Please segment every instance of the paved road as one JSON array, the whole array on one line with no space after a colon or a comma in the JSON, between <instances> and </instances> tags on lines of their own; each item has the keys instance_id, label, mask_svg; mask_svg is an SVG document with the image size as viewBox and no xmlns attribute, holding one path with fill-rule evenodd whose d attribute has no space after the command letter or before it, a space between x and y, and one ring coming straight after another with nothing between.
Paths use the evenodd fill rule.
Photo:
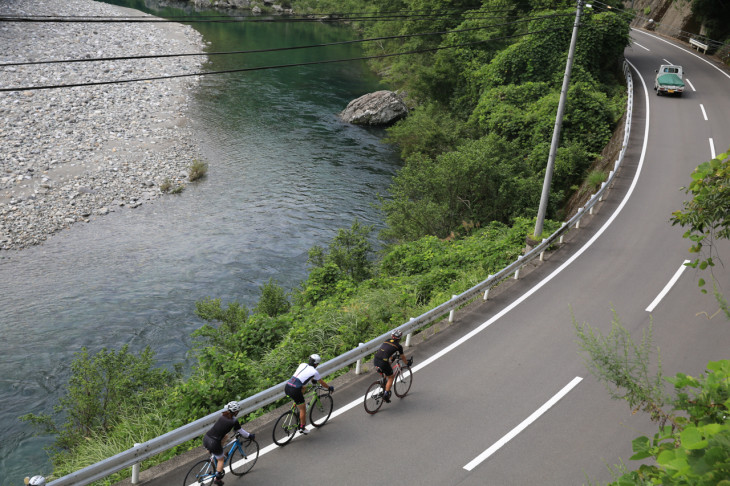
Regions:
<instances>
[{"instance_id":1,"label":"paved road","mask_svg":"<svg viewBox=\"0 0 730 486\"><path fill-rule=\"evenodd\" d=\"M646 33L633 32L634 44L625 53L635 70L636 111L626 167L598 215L561 250L535 271L486 304L472 306L458 314L458 323L416 348L417 370L409 397L384 406L376 416L365 415L359 400L373 375L346 386L335 395L337 408L357 400L352 408L333 418L327 426L261 456L253 471L241 480L228 474L226 484L286 485L291 484L363 485L375 483L438 485L562 485L611 480L607 467L631 456L631 440L640 434L652 435L657 428L642 414L632 415L625 403L611 401L602 385L588 374L576 347L572 318L607 331L615 308L624 325L638 337L653 318L655 341L661 348L665 373L701 373L707 360L727 358L730 326L720 314L713 298L698 292L694 270L686 270L650 312L646 311L689 256L681 230L667 223L672 211L680 208L685 196L678 188L687 184L693 167L730 147L730 77L704 62L700 56ZM654 70L667 61L685 66L689 89L682 98L656 97L652 89ZM183 468L151 484L182 484ZM270 442L271 424L256 431L264 448ZM730 271L719 267L717 275L727 295ZM730 256L728 244L720 250Z\"/></svg>"}]
</instances>

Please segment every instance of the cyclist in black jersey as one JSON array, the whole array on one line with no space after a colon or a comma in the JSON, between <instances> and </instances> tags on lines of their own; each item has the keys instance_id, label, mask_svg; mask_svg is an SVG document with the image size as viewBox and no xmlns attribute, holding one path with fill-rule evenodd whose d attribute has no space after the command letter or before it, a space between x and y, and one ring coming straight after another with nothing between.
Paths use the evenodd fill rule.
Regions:
<instances>
[{"instance_id":1,"label":"cyclist in black jersey","mask_svg":"<svg viewBox=\"0 0 730 486\"><path fill-rule=\"evenodd\" d=\"M373 362L374 366L384 373L387 377L387 381L383 398L386 402L390 403L391 389L394 378L394 374L390 363L399 355L410 367L413 358L409 359L404 354L403 348L399 342L402 336L402 331L397 329L392 332L391 339L385 341L375 353Z\"/></svg>"},{"instance_id":2,"label":"cyclist in black jersey","mask_svg":"<svg viewBox=\"0 0 730 486\"><path fill-rule=\"evenodd\" d=\"M239 404L235 401L231 401L225 407L220 418L216 422L211 429L207 431L203 439L203 446L216 458L216 477L213 483L219 486L224 484L222 480L224 475L223 468L225 460L223 450L223 441L225 437L232 429L245 438L255 438L255 434L250 433L243 429L238 421L235 417L240 410Z\"/></svg>"}]
</instances>

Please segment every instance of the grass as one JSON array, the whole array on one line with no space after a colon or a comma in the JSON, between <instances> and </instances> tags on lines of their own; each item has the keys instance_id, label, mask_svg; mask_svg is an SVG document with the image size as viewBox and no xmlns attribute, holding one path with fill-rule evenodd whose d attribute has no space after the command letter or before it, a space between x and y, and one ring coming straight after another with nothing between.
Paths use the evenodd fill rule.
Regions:
<instances>
[{"instance_id":1,"label":"grass","mask_svg":"<svg viewBox=\"0 0 730 486\"><path fill-rule=\"evenodd\" d=\"M188 179L192 182L196 181L204 177L207 173L208 168L208 164L204 162L195 159L189 169L189 174Z\"/></svg>"},{"instance_id":2,"label":"grass","mask_svg":"<svg viewBox=\"0 0 730 486\"><path fill-rule=\"evenodd\" d=\"M589 191L594 192L601 187L602 183L606 181L607 177L606 172L598 170L592 170L588 175L586 179L586 189Z\"/></svg>"},{"instance_id":3,"label":"grass","mask_svg":"<svg viewBox=\"0 0 730 486\"><path fill-rule=\"evenodd\" d=\"M176 185L167 177L159 186L162 193L171 194L180 194L184 190L185 186L184 184Z\"/></svg>"}]
</instances>

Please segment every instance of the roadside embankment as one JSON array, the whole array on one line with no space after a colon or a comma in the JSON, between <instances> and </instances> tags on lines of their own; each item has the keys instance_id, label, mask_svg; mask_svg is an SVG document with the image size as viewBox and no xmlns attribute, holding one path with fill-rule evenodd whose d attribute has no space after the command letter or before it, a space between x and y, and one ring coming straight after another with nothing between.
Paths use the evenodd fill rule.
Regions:
<instances>
[{"instance_id":1,"label":"roadside embankment","mask_svg":"<svg viewBox=\"0 0 730 486\"><path fill-rule=\"evenodd\" d=\"M199 72L204 56L183 57L5 66L0 66L0 88L28 87L19 91L0 92L0 250L18 249L41 243L50 235L75 223L89 223L121 208L134 208L161 195L160 185L167 180L176 185L184 183L193 160L201 158L186 116L192 89L198 81L195 76L153 81L38 90L30 87L98 82ZM40 61L101 58L202 52L203 42L199 33L190 27L174 23L122 23L4 22L0 25L0 64ZM142 12L87 0L6 0L0 3L0 16L141 16Z\"/></svg>"}]
</instances>

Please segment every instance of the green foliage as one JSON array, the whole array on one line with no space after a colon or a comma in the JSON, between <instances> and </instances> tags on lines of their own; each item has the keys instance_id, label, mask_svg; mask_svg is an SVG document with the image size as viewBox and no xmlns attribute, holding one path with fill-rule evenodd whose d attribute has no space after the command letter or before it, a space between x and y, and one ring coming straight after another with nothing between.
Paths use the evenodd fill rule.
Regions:
<instances>
[{"instance_id":1,"label":"green foliage","mask_svg":"<svg viewBox=\"0 0 730 486\"><path fill-rule=\"evenodd\" d=\"M340 229L327 250L317 246L310 249L308 262L311 267L310 274L302 285L300 291L294 296L297 303L313 305L329 296L336 294L346 296L355 289L356 284L372 276L372 264L370 260L372 251L372 245L369 240L369 236L372 231L372 226L363 226L355 219L350 229Z\"/></svg>"},{"instance_id":2,"label":"green foliage","mask_svg":"<svg viewBox=\"0 0 730 486\"><path fill-rule=\"evenodd\" d=\"M433 158L441 153L453 150L466 136L466 127L464 123L456 118L447 110L435 103L427 103L411 111L408 117L400 121L388 129L389 137L387 141L397 143L401 151L401 156L405 159L415 154L420 153Z\"/></svg>"},{"instance_id":3,"label":"green foliage","mask_svg":"<svg viewBox=\"0 0 730 486\"><path fill-rule=\"evenodd\" d=\"M208 167L208 163L197 160L194 160L189 169L189 174L188 178L190 182L196 181L204 177L207 173Z\"/></svg>"},{"instance_id":4,"label":"green foliage","mask_svg":"<svg viewBox=\"0 0 730 486\"><path fill-rule=\"evenodd\" d=\"M649 413L652 419L664 423L671 417L661 408L669 401L664 389L659 350L656 350L657 356L656 371L652 371L651 359L653 348L651 323L644 333L640 344L635 343L630 334L622 324L614 311L611 330L606 337L586 323L580 325L574 320L579 347L586 353L585 362L590 372L606 386L612 399L625 400L634 411L643 411Z\"/></svg>"},{"instance_id":5,"label":"green foliage","mask_svg":"<svg viewBox=\"0 0 730 486\"><path fill-rule=\"evenodd\" d=\"M692 174L692 181L684 192L692 195L692 199L684 202L683 209L673 212L671 220L673 225L679 225L687 229L683 236L693 242L689 252L700 254L705 248L709 248L709 255L698 257L688 265L694 268L706 269L715 265L712 250L713 241L719 239L730 239L730 171L730 151L719 155L710 161L700 164ZM704 279L700 279L699 285L704 286Z\"/></svg>"},{"instance_id":6,"label":"green foliage","mask_svg":"<svg viewBox=\"0 0 730 486\"><path fill-rule=\"evenodd\" d=\"M691 2L692 8L692 12L695 18L702 23L707 36L712 39L720 41L727 41L730 37L730 6L727 2L714 0L694 0Z\"/></svg>"},{"instance_id":7,"label":"green foliage","mask_svg":"<svg viewBox=\"0 0 730 486\"><path fill-rule=\"evenodd\" d=\"M381 202L388 226L381 236L394 241L413 240L425 235L433 235L444 238L459 230L465 223L483 224L493 221L509 222L514 217L532 215L538 206L541 182L531 176L527 161L514 155L514 144L493 133L481 139L466 143L456 150L432 159L419 154L408 159L405 165L394 179L391 189L392 199Z\"/></svg>"},{"instance_id":8,"label":"green foliage","mask_svg":"<svg viewBox=\"0 0 730 486\"><path fill-rule=\"evenodd\" d=\"M54 447L59 453L75 449L89 436L96 433L105 434L112 430L120 418L134 413L138 410L159 402L165 391L178 380L179 376L175 373L163 369L155 368L154 354L148 347L137 356L130 352L126 344L118 351L103 348L95 354L90 354L86 347L77 353L71 365L71 376L65 392L54 411L66 421L58 428L50 416L29 414L21 417L21 420L28 421L56 434L57 438Z\"/></svg>"},{"instance_id":9,"label":"green foliage","mask_svg":"<svg viewBox=\"0 0 730 486\"><path fill-rule=\"evenodd\" d=\"M607 174L603 171L595 170L590 172L586 178L586 184L587 188L590 192L594 192L600 188L603 183L607 180Z\"/></svg>"},{"instance_id":10,"label":"green foliage","mask_svg":"<svg viewBox=\"0 0 730 486\"><path fill-rule=\"evenodd\" d=\"M283 289L275 283L274 279L270 279L267 283L262 286L261 291L261 297L254 311L254 313L264 314L270 317L276 317L289 311L291 306Z\"/></svg>"},{"instance_id":11,"label":"green foliage","mask_svg":"<svg viewBox=\"0 0 730 486\"><path fill-rule=\"evenodd\" d=\"M675 426L663 426L652 440L644 436L636 438L631 445L634 453L631 460L644 460L652 457L656 464L642 465L636 470L625 473L611 484L616 486L631 485L646 485L682 486L686 485L709 486L729 486L730 480L730 360L710 361L707 366L707 373L696 378L680 373L667 380L675 386L675 397L673 404L676 415Z\"/></svg>"}]
</instances>

